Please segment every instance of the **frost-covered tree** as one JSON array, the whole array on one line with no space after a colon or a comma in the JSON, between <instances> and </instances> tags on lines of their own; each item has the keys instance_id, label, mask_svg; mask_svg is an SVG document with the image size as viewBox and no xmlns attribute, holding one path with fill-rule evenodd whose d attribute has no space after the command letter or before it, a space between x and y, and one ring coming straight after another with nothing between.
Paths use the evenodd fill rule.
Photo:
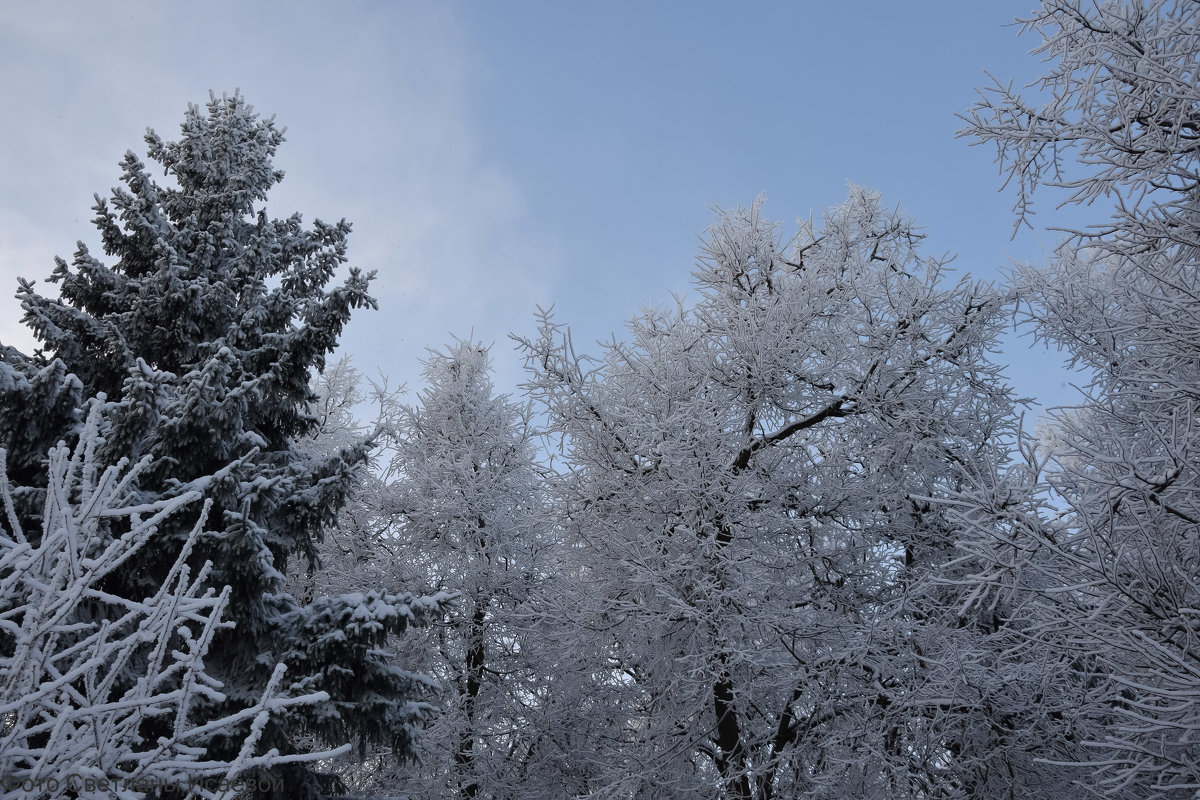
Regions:
<instances>
[{"instance_id":1,"label":"frost-covered tree","mask_svg":"<svg viewBox=\"0 0 1200 800\"><path fill-rule=\"evenodd\" d=\"M1113 798L1185 798L1200 790L1200 385L1200 261L1200 4L1154 1L1086 3L1075 0L1046 0L1024 26L1039 34L1049 68L1038 84L1045 101L1037 105L1002 85L986 93L969 115L966 133L997 146L1002 167L1019 182L1018 212L1039 183L1066 187L1074 204L1113 200L1111 219L1070 235L1043 270L1024 268L1016 276L1038 336L1067 350L1071 363L1093 375L1079 406L1056 415L1042 453L1033 452L997 487L981 487L964 498L964 519L977 533L970 547L988 566L978 577L980 598L1020 597L1029 621L1029 650L1062 649L1086 680L1087 694L1076 711L1059 719L1065 737L1084 734L1085 787Z\"/></svg>"},{"instance_id":2,"label":"frost-covered tree","mask_svg":"<svg viewBox=\"0 0 1200 800\"><path fill-rule=\"evenodd\" d=\"M413 797L529 797L529 762L539 727L534 718L547 680L542 670L554 668L536 631L535 597L547 576L551 552L548 521L527 411L494 390L487 348L477 342L457 341L443 352L431 351L424 370L425 387L417 405L402 409L386 502L396 521L394 537L410 573L409 584L460 595L455 613L429 630L406 651L406 659L435 675L442 685L439 714L421 743L420 764L398 785Z\"/></svg>"},{"instance_id":3,"label":"frost-covered tree","mask_svg":"<svg viewBox=\"0 0 1200 800\"><path fill-rule=\"evenodd\" d=\"M315 425L309 379L323 367L353 309L372 306L367 276L352 267L342 285L326 288L345 261L349 223L303 225L298 214L274 220L264 206L269 189L283 177L271 162L283 132L235 94L187 110L179 141L165 141L151 130L146 136L149 156L170 179L160 185L132 151L122 161L122 185L94 207L108 264L80 244L71 265L59 259L51 277L60 297L42 296L25 280L18 291L26 323L44 347L30 356L5 347L0 355L0 441L7 448L15 483L34 488L17 496L16 512L25 531L40 529L40 489L47 483L43 455L54 441L78 436L84 398L104 392L115 406L100 454L107 464L150 455L153 461L136 477L140 503L153 503L203 475L220 475L202 489L215 535L196 542L193 560L211 560L213 582L230 586L228 612L236 628L217 631L207 669L226 686L215 717L257 704L279 661L287 664L291 692L327 691L331 699L273 714L261 737L264 745L290 754L305 733L335 744L355 736L406 753L429 707L421 701L427 680L392 664L380 646L386 637L438 608L444 597L421 602L407 595L372 589L301 605L284 589L288 558L311 558L323 531L337 515L367 450L363 442L317 459L294 446ZM171 516L163 520L139 559L107 575L105 590L125 598L144 597L162 585L187 540L189 525ZM287 798L311 797L335 787L302 764L282 764L274 772L285 779ZM235 754L242 736L210 739L210 757L221 759Z\"/></svg>"},{"instance_id":4,"label":"frost-covered tree","mask_svg":"<svg viewBox=\"0 0 1200 800\"><path fill-rule=\"evenodd\" d=\"M162 585L152 595L135 600L104 591L106 576L142 555L160 524L198 502L211 475L193 481L173 495L148 504L138 501L137 476L148 466L149 456L132 466L124 462L106 467L98 461L104 403L96 402L73 452L61 444L49 453L40 535L28 537L21 526L5 466L4 450L0 450L0 706L0 799L15 800L112 796L139 798L152 787L174 787L189 797L233 798L240 783L256 783L256 771L271 764L315 760L333 753L281 754L256 747L273 712L329 699L324 692L288 697L278 695L285 666L278 664L259 702L220 719L206 716L202 709L223 698L221 684L206 673L204 662L227 607L230 589L217 592L207 584L210 562L193 577L186 558L202 534L209 506L206 502ZM248 722L251 727L231 761L207 760L204 745L216 733L232 736ZM147 724L162 720L163 736L146 738ZM140 677L129 686L119 680L132 667ZM115 538L105 535L114 525L124 531Z\"/></svg>"},{"instance_id":5,"label":"frost-covered tree","mask_svg":"<svg viewBox=\"0 0 1200 800\"><path fill-rule=\"evenodd\" d=\"M568 333L546 315L539 337L524 342L533 391L562 440L568 470L562 497L571 561L562 578L577 588L568 610L581 655L561 662L580 722L560 732L574 737L573 793L590 797L725 798L763 800L774 797L928 798L972 795L987 764L971 737L997 720L978 695L945 693L959 643L975 646L988 632L957 617L957 590L929 577L954 561L957 531L936 499L994 471L1014 430L1013 404L988 357L1007 298L985 284L947 282L943 265L916 252L921 236L909 221L880 207L877 194L853 187L849 199L785 244L776 225L761 219L759 205L722 214L709 232L695 277L699 298L694 305L646 312L630 323L630 341L611 343L598 361L575 353Z\"/></svg>"}]
</instances>

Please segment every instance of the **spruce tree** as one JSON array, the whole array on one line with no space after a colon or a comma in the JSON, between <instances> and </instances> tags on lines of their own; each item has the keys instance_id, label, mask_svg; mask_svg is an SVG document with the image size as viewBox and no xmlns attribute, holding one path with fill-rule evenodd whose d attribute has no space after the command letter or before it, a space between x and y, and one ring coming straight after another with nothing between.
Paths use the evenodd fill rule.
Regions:
<instances>
[{"instance_id":1,"label":"spruce tree","mask_svg":"<svg viewBox=\"0 0 1200 800\"><path fill-rule=\"evenodd\" d=\"M87 398L103 393L113 407L103 449L108 462L151 455L154 468L141 476L139 490L148 504L210 473L202 492L212 503L208 535L197 545L195 559L214 562L213 582L231 586L229 616L237 625L217 638L210 655L209 672L224 681L225 704L208 712L223 715L260 697L277 662L285 662L294 692L327 691L331 700L274 717L263 742L286 753L356 737L405 754L429 706L415 701L427 680L390 664L381 648L387 636L438 612L445 600L370 590L302 605L286 592L283 576L288 558L307 558L316 566L314 545L336 517L368 452L365 442L322 458L304 454L293 443L315 426L310 385L355 309L376 307L367 289L372 276L352 267L341 285L328 286L347 259L348 222L303 224L299 214L276 220L265 211L267 193L284 175L271 163L284 132L234 93L188 109L177 142L146 132L147 153L169 179L161 184L131 151L121 161L121 185L93 207L107 263L80 244L70 265L59 258L49 280L58 286L60 298L43 296L26 280L18 290L25 321L43 345L33 356L0 345L0 441L9 451L13 476L24 486L45 485L43 455L54 441L77 438ZM187 538L186 524L166 519L136 565L111 576L110 592L141 598L162 582ZM287 798L318 797L339 788L302 764L277 771ZM35 491L17 505L34 530L39 502ZM226 757L239 738L209 741L210 756Z\"/></svg>"}]
</instances>

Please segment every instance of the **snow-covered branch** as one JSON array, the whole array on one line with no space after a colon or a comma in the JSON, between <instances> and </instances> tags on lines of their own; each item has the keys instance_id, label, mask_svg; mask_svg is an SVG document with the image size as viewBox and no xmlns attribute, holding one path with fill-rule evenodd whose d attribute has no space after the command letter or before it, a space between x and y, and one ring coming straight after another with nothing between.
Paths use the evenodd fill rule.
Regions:
<instances>
[{"instance_id":1,"label":"snow-covered branch","mask_svg":"<svg viewBox=\"0 0 1200 800\"><path fill-rule=\"evenodd\" d=\"M221 685L205 672L204 658L218 629L232 625L221 620L229 599L228 586L219 592L209 585L209 564L193 573L188 556L203 533L209 505L200 509L187 541L161 587L149 598L123 598L106 589L105 576L149 547L161 521L198 504L203 486L149 503L138 503L136 485L150 458L105 467L96 457L104 419L103 402L95 402L75 450L60 445L50 452L41 531L23 531L13 506L13 492L0 454L0 496L6 519L0 535L0 788L3 800L81 796L141 797L146 787L171 786L184 789L189 797L234 797L234 784L255 778L257 767L327 757L333 752L286 756L257 752L258 735L270 716L297 706L327 699L323 692L289 697L280 692L283 664L258 702L225 717L206 719L196 714L196 700L222 701ZM241 751L233 762L206 761L204 744L214 736L236 736L249 726Z\"/></svg>"}]
</instances>

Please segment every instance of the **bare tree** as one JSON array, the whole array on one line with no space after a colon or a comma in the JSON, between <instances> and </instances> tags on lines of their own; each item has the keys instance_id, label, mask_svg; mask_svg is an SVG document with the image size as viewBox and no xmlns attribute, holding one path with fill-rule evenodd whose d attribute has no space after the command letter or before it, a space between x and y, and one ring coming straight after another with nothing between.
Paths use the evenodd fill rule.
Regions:
<instances>
[{"instance_id":1,"label":"bare tree","mask_svg":"<svg viewBox=\"0 0 1200 800\"><path fill-rule=\"evenodd\" d=\"M476 342L457 341L444 351L429 351L419 404L401 410L387 504L397 521L395 537L413 581L431 591L452 591L460 595L456 613L426 633L424 644L409 649L406 657L440 679L443 687L438 717L431 726L422 751L423 763L400 785L414 797L530 797L528 787L521 788L537 727L529 717L537 712L546 679L542 644L530 634L535 626L534 596L547 575L550 546L548 519L527 409L496 393L491 381L488 348Z\"/></svg>"},{"instance_id":2,"label":"bare tree","mask_svg":"<svg viewBox=\"0 0 1200 800\"><path fill-rule=\"evenodd\" d=\"M953 559L956 533L943 508L928 501L960 487L965 476L995 472L1014 424L1012 401L987 358L1007 297L984 284L947 284L943 263L918 255L919 234L910 221L883 209L874 193L853 187L847 203L826 212L822 225L805 224L790 245L781 242L778 226L761 218L759 204L720 215L708 234L695 277L700 298L695 305L647 311L630 323L630 341L610 343L599 361L575 353L569 333L544 314L540 337L524 341L532 390L542 402L570 467L562 494L577 598L572 607L579 649L594 660L574 665L584 697L577 705L591 723L580 762L591 773L583 794L591 797L728 798L763 800L774 797L949 797L967 793L975 763L964 750L963 720L980 717L961 695L945 697L935 661L953 640L983 635L956 620L952 590L927 578Z\"/></svg>"},{"instance_id":3,"label":"bare tree","mask_svg":"<svg viewBox=\"0 0 1200 800\"><path fill-rule=\"evenodd\" d=\"M1072 233L1045 269L1021 268L1016 279L1038 336L1067 350L1072 363L1093 376L1078 407L1057 413L1041 453L1031 447L1002 487L982 487L973 492L962 518L977 534L969 548L989 566L979 577L979 597L1022 597L1031 621L1030 648L1065 648L1089 689L1078 713L1060 720L1065 729L1087 732L1085 786L1103 796L1127 798L1190 798L1200 787L1200 477L1197 472L1200 387L1200 278L1197 261L1200 230L1200 5L1193 2L1085 2L1048 0L1024 25L1041 35L1049 69L1039 86L1049 99L1037 108L1006 87L996 86L969 112L967 134L996 144L1001 165L1019 183L1018 211L1023 216L1039 182L1071 189L1071 203L1113 202L1109 221Z\"/></svg>"}]
</instances>

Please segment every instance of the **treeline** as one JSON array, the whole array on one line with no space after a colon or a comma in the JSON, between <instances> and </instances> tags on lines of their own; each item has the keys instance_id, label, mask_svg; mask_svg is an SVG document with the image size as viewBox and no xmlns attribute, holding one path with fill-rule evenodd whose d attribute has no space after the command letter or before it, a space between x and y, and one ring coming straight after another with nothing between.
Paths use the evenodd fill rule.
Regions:
<instances>
[{"instance_id":1,"label":"treeline","mask_svg":"<svg viewBox=\"0 0 1200 800\"><path fill-rule=\"evenodd\" d=\"M695 302L642 312L623 339L585 355L550 312L516 342L527 364L521 396L497 393L486 347L464 340L430 352L416 403L328 358L353 311L373 307L369 275L345 266L349 225L273 218L264 210L282 134L236 94L188 110L178 141L147 134L147 153L167 182L129 152L118 189L94 207L106 261L83 247L52 271L58 298L20 283L24 320L43 346L31 355L0 344L0 798L119 796L305 798L365 795L422 798L1047 798L1191 798L1200 788L1200 66L1200 6L1191 2L1046 0L1025 26L1041 34L1047 66L1035 103L997 84L964 117L967 138L995 145L1024 217L1039 185L1064 186L1074 203L1112 205L1112 215L1066 237L1044 266L1019 268L1001 285L949 279L940 261L922 254L923 233L862 188L787 239L757 204L721 213L706 234L694 276ZM1084 395L1031 439L994 353L1014 314L1092 378Z\"/></svg>"}]
</instances>

